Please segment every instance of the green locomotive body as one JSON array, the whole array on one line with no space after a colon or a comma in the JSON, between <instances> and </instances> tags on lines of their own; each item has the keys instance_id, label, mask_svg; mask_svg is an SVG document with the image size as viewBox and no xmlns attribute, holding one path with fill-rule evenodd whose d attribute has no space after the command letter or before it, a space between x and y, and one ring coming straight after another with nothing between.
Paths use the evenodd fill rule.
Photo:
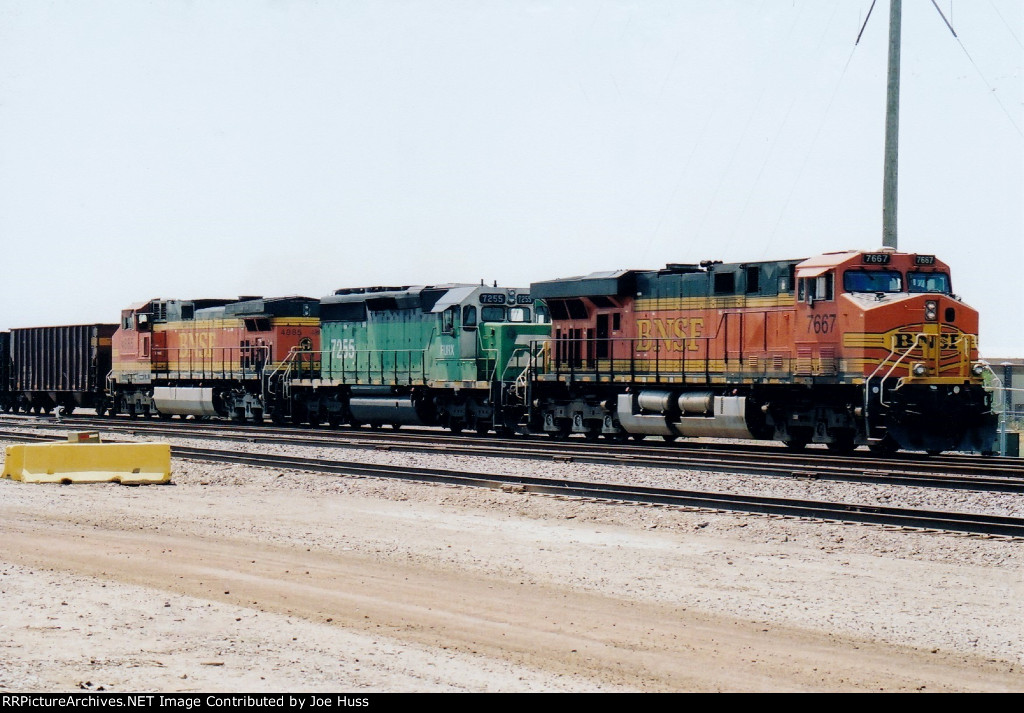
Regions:
<instances>
[{"instance_id":1,"label":"green locomotive body","mask_svg":"<svg viewBox=\"0 0 1024 713\"><path fill-rule=\"evenodd\" d=\"M525 412L525 381L521 378L528 365L530 344L550 336L550 325L538 323L534 306L526 288L503 288L464 284L428 286L379 287L344 289L322 299L320 308L322 352L294 354L290 367L268 388L279 395L277 412L288 411L292 420L319 423L366 425L442 425L456 432L468 427L479 432L515 430Z\"/></svg>"}]
</instances>

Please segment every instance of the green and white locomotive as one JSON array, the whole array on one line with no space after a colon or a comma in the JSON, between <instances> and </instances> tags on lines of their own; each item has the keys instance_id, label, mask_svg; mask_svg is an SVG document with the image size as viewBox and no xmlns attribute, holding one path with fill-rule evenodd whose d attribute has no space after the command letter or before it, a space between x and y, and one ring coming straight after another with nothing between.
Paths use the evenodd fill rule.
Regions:
<instances>
[{"instance_id":1,"label":"green and white locomotive","mask_svg":"<svg viewBox=\"0 0 1024 713\"><path fill-rule=\"evenodd\" d=\"M455 432L463 430L510 432L518 429L525 414L525 377L531 345L548 336L551 328L542 312L539 316L527 288L504 288L467 284L428 286L377 287L342 289L320 301L321 351L294 351L285 367L266 376L275 419L299 422L380 426L441 425Z\"/></svg>"}]
</instances>

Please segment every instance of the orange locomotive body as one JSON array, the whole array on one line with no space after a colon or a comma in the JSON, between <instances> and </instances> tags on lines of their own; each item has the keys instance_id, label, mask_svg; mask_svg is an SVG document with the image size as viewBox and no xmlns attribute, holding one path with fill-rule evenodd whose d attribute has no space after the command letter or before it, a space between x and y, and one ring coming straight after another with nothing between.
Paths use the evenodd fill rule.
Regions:
<instances>
[{"instance_id":1,"label":"orange locomotive body","mask_svg":"<svg viewBox=\"0 0 1024 713\"><path fill-rule=\"evenodd\" d=\"M795 449L816 441L842 452L864 443L878 449L991 450L996 426L977 353L978 313L953 295L949 267L932 256L883 251L831 253L800 261L673 264L660 271L625 271L534 283L531 296L545 300L552 317L552 342L542 353L530 382L533 426L558 436L580 431L589 436L710 436L782 440Z\"/></svg>"},{"instance_id":2,"label":"orange locomotive body","mask_svg":"<svg viewBox=\"0 0 1024 713\"><path fill-rule=\"evenodd\" d=\"M237 300L152 300L123 310L120 326L113 338L113 367L110 375L111 411L136 415L229 416L236 420L261 420L266 412L268 377L294 352L320 352L318 300L300 297L270 299L244 298Z\"/></svg>"}]
</instances>

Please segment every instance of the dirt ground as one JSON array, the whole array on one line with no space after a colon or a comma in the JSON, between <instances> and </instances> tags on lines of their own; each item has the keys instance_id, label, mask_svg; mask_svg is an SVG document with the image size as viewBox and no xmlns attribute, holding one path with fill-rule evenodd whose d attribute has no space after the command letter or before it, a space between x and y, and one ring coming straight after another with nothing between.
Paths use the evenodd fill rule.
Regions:
<instances>
[{"instance_id":1,"label":"dirt ground","mask_svg":"<svg viewBox=\"0 0 1024 713\"><path fill-rule=\"evenodd\" d=\"M117 485L47 486L0 480L0 594L0 691L650 691L1024 691L1024 543L1011 541L771 518L585 502L521 494L181 462L174 464L174 485L131 488Z\"/></svg>"}]
</instances>

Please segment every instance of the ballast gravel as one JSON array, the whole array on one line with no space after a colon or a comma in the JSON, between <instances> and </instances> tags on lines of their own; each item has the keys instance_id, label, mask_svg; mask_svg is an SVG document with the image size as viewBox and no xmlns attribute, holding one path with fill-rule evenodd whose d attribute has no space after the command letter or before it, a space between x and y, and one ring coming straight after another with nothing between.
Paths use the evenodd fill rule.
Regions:
<instances>
[{"instance_id":1,"label":"ballast gravel","mask_svg":"<svg viewBox=\"0 0 1024 713\"><path fill-rule=\"evenodd\" d=\"M0 626L0 690L342 690L588 691L612 690L909 690L902 676L920 676L924 690L1024 690L1024 545L1021 541L693 510L603 503L503 491L327 475L175 460L172 486L40 486L0 480L0 516L12 533L6 555L0 555L0 584L7 612ZM871 673L868 683L825 673L829 663L785 677L785 663L754 661L743 665L766 666L763 678L708 671L705 678L674 678L667 672L625 674L582 662L559 663L517 647L476 650L448 641L451 632L427 635L413 612L404 625L377 631L307 618L300 606L266 609L230 595L175 583L173 574L133 576L131 564L79 564L89 557L32 552L50 521L67 541L128 533L146 542L172 536L193 543L239 543L265 559L262 549L373 562L432 572L625 603L632 607L667 607L740 625L854 641L838 649L856 663L858 646L879 645L893 649L892 681ZM169 439L172 443L364 462L641 484L1020 516L1024 510L1021 496L729 475L717 473L461 456ZM919 662L921 656L964 668L964 681L946 681Z\"/></svg>"}]
</instances>

